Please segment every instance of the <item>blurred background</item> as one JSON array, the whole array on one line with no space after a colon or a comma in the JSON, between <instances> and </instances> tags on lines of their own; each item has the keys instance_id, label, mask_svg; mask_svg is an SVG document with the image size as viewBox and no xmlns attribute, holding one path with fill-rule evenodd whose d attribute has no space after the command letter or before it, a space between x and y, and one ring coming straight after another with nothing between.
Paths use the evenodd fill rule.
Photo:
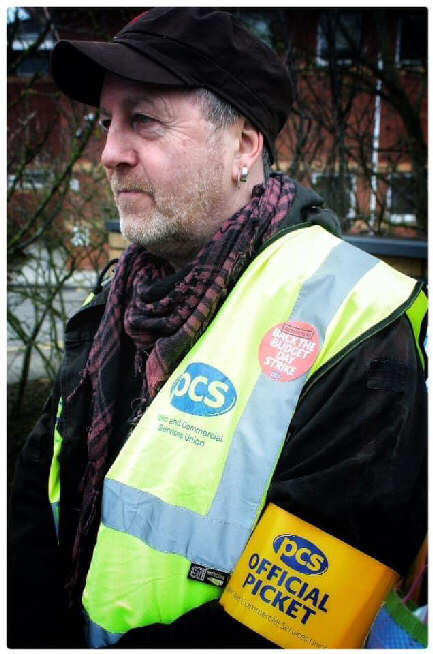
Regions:
<instances>
[{"instance_id":1,"label":"blurred background","mask_svg":"<svg viewBox=\"0 0 433 654\"><path fill-rule=\"evenodd\" d=\"M423 8L363 8L303 9L224 8L243 20L249 29L275 49L288 68L294 87L294 104L288 122L278 138L276 168L318 192L339 217L346 239L419 279L427 278L427 69L427 10ZM49 55L56 41L62 38L108 40L142 10L137 8L76 8L10 7L7 13L8 83L7 157L8 247L8 407L11 463L41 409L63 352L63 323L78 308L96 282L97 274L111 258L119 256L126 243L119 232L117 213L99 161L103 140L96 110L68 100L57 91L49 75Z\"/></svg>"}]
</instances>

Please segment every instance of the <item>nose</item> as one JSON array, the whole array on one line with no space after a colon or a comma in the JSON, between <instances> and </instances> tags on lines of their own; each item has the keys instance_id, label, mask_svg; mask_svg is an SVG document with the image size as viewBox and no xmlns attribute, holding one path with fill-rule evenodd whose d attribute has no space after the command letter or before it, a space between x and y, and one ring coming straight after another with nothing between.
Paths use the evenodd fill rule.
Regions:
<instances>
[{"instance_id":1,"label":"nose","mask_svg":"<svg viewBox=\"0 0 433 654\"><path fill-rule=\"evenodd\" d=\"M108 131L104 148L101 157L101 164L107 169L114 169L120 165L136 166L138 160L138 156L133 144L127 132L116 126L111 125Z\"/></svg>"}]
</instances>

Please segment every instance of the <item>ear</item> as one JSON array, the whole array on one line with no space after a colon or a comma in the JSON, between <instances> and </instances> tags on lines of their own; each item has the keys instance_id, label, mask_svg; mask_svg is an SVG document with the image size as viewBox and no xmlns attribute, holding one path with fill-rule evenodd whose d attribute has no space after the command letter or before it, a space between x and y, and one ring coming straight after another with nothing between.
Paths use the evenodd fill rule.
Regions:
<instances>
[{"instance_id":1,"label":"ear","mask_svg":"<svg viewBox=\"0 0 433 654\"><path fill-rule=\"evenodd\" d=\"M242 117L238 124L236 150L233 162L233 169L232 173L234 182L237 182L238 173L242 166L246 166L250 172L258 160L260 161L263 148L263 135L246 119Z\"/></svg>"}]
</instances>

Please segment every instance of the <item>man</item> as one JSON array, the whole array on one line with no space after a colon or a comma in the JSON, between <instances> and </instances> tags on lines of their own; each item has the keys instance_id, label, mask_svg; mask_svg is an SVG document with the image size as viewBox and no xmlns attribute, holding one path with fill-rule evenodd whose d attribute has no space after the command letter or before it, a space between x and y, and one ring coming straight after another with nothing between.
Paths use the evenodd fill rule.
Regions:
<instances>
[{"instance_id":1,"label":"man","mask_svg":"<svg viewBox=\"0 0 433 654\"><path fill-rule=\"evenodd\" d=\"M52 69L55 82L71 98L99 107L106 141L101 158L117 204L122 232L133 243L119 261L112 282L98 285L90 299L68 323L65 334L65 357L52 395L18 462L13 503L16 556L13 643L17 646L214 647L331 646L360 644L395 572L405 574L425 535L425 388L420 337L426 300L418 284L336 238L339 226L331 213L321 209L321 198L282 175L269 174L275 139L287 116L291 94L287 73L273 52L244 30L227 12L198 8L157 8L139 15L109 43L59 42L53 52ZM316 625L325 618L324 637ZM349 587L357 601L348 600Z\"/></svg>"}]
</instances>

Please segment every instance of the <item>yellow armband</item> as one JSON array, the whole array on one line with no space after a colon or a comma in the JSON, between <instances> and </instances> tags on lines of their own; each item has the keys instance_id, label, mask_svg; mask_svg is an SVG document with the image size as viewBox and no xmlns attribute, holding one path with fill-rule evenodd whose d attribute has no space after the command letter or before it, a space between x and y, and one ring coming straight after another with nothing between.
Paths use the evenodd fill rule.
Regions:
<instances>
[{"instance_id":1,"label":"yellow armband","mask_svg":"<svg viewBox=\"0 0 433 654\"><path fill-rule=\"evenodd\" d=\"M398 578L397 573L366 554L274 505L269 504L252 535L220 600L224 608L231 616L274 643L284 648L358 648L362 646L372 622L385 597Z\"/></svg>"}]
</instances>

